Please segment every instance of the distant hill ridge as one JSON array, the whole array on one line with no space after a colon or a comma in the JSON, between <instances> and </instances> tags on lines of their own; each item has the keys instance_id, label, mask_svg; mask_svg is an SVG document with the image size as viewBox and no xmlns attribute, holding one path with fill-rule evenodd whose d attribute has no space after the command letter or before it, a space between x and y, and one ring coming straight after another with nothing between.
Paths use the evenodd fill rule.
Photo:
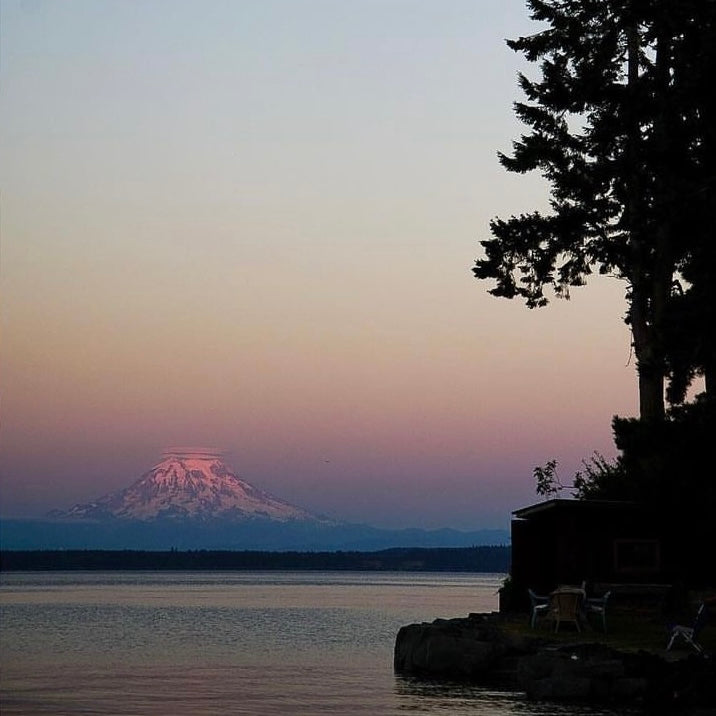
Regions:
<instances>
[{"instance_id":1,"label":"distant hill ridge","mask_svg":"<svg viewBox=\"0 0 716 716\"><path fill-rule=\"evenodd\" d=\"M420 529L387 530L361 524L328 524L296 521L284 522L257 519L243 522L215 520L205 521L171 519L146 521L133 520L45 519L2 519L0 523L0 542L3 550L250 550L277 551L371 551L392 548L453 548L508 545L510 536L507 530L480 530L465 532L449 529L430 530Z\"/></svg>"}]
</instances>

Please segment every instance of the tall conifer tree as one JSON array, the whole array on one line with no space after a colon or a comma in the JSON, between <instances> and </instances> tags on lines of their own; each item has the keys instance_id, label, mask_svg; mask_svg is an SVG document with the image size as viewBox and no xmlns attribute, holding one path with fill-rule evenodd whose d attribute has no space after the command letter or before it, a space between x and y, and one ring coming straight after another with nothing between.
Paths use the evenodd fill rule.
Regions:
<instances>
[{"instance_id":1,"label":"tall conifer tree","mask_svg":"<svg viewBox=\"0 0 716 716\"><path fill-rule=\"evenodd\" d=\"M667 392L670 402L679 403L685 399L686 391L695 375L704 375L706 396L712 401L716 400L716 232L714 228L713 213L716 202L716 88L716 0L683 0L671 10L678 18L679 32L674 54L674 82L678 89L678 99L688 136L688 171L681 178L682 199L680 216L682 232L690 243L690 248L680 266L680 279L672 296L667 333L667 355L669 384Z\"/></svg>"},{"instance_id":2,"label":"tall conifer tree","mask_svg":"<svg viewBox=\"0 0 716 716\"><path fill-rule=\"evenodd\" d=\"M690 207L706 207L696 197L713 165L707 145L714 137L704 118L709 102L703 73L708 53L703 46L703 18L713 16L715 0L527 0L533 18L546 26L534 35L507 42L509 46L540 66L540 79L518 78L527 100L515 104L516 115L532 130L514 143L512 156L499 155L505 169L519 173L538 169L551 184L551 212L534 212L491 221L492 239L481 242L485 251L472 270L479 279L495 279L494 296L523 298L531 309L548 304L545 288L551 287L557 296L568 297L571 287L583 285L594 270L626 280L627 322L632 332L639 382L640 415L646 422L664 418L664 380L669 375L675 388L701 369L696 349L679 357L673 329L681 308L673 301L675 280L682 277L692 300L704 307L700 292L708 292L701 259L708 243L705 228L696 211L685 222L683 212Z\"/></svg>"}]
</instances>

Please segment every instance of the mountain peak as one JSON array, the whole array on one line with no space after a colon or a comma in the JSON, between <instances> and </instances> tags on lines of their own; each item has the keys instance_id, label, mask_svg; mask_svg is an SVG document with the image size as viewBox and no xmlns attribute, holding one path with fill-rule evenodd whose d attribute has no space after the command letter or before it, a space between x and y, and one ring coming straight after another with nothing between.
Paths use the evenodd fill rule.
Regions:
<instances>
[{"instance_id":1,"label":"mountain peak","mask_svg":"<svg viewBox=\"0 0 716 716\"><path fill-rule=\"evenodd\" d=\"M258 489L232 472L224 461L222 451L210 448L168 448L163 452L161 461L127 488L104 496L91 503L74 505L60 516L74 518L111 518L148 521L168 518L179 519L210 520L217 519L237 521L264 519L282 522L296 521L327 522L304 510Z\"/></svg>"}]
</instances>

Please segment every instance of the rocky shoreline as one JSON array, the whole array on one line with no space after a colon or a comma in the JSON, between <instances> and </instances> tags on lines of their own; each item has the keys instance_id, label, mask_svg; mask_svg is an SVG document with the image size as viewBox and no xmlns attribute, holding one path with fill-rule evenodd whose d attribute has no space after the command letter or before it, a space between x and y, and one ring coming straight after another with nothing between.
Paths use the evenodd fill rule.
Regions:
<instances>
[{"instance_id":1,"label":"rocky shoreline","mask_svg":"<svg viewBox=\"0 0 716 716\"><path fill-rule=\"evenodd\" d=\"M470 614L467 618L437 619L430 623L413 624L402 627L397 634L394 652L394 669L399 673L434 679L468 680L475 683L522 690L528 698L539 701L582 702L640 709L645 713L664 713L716 715L716 661L708 656L690 654L668 659L664 655L645 651L620 651L601 644L581 641L570 644L552 642L544 636L516 634L504 628L499 614Z\"/></svg>"}]
</instances>

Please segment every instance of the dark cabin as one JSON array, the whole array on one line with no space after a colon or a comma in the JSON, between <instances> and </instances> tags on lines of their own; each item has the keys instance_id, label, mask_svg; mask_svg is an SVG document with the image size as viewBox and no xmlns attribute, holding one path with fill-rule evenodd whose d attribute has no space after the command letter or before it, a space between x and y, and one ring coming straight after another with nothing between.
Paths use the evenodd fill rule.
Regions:
<instances>
[{"instance_id":1,"label":"dark cabin","mask_svg":"<svg viewBox=\"0 0 716 716\"><path fill-rule=\"evenodd\" d=\"M670 566L674 564L670 540L665 537L661 522L651 511L635 503L581 500L552 499L514 511L511 527L512 543L512 591L519 602L527 598L527 587L544 594L561 584L579 585L585 580L592 589L596 585L639 585L667 583L675 576Z\"/></svg>"}]
</instances>

